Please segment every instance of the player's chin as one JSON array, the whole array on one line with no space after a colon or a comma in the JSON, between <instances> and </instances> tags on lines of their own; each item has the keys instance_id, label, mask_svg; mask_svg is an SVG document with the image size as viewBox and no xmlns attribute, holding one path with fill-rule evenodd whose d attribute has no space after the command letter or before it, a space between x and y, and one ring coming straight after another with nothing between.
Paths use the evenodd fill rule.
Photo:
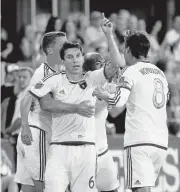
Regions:
<instances>
[{"instance_id":1,"label":"player's chin","mask_svg":"<svg viewBox=\"0 0 180 192\"><path fill-rule=\"evenodd\" d=\"M73 74L78 74L82 72L82 68L80 67L74 67L73 70Z\"/></svg>"}]
</instances>

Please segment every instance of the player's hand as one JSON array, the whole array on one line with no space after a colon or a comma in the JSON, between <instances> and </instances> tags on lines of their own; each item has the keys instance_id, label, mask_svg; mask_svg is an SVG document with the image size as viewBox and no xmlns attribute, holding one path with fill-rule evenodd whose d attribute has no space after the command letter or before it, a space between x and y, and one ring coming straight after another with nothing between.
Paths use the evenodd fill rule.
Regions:
<instances>
[{"instance_id":1,"label":"player's hand","mask_svg":"<svg viewBox=\"0 0 180 192\"><path fill-rule=\"evenodd\" d=\"M101 87L97 87L93 92L93 96L96 96L97 98L105 101L108 102L109 98L109 94L106 90Z\"/></svg>"},{"instance_id":2,"label":"player's hand","mask_svg":"<svg viewBox=\"0 0 180 192\"><path fill-rule=\"evenodd\" d=\"M102 16L101 27L106 36L108 35L112 35L113 33L113 24L108 20L110 19L107 19L104 15L104 13L102 13Z\"/></svg>"},{"instance_id":3,"label":"player's hand","mask_svg":"<svg viewBox=\"0 0 180 192\"><path fill-rule=\"evenodd\" d=\"M86 101L88 100L84 101L80 103L79 104L77 109L77 113L82 116L86 117L90 117L89 118L93 116L95 112L95 106L92 106L90 103L90 101Z\"/></svg>"},{"instance_id":4,"label":"player's hand","mask_svg":"<svg viewBox=\"0 0 180 192\"><path fill-rule=\"evenodd\" d=\"M33 140L31 131L29 127L29 125L25 125L27 126L23 126L21 133L21 140L23 144L27 145L31 145L31 144Z\"/></svg>"}]
</instances>

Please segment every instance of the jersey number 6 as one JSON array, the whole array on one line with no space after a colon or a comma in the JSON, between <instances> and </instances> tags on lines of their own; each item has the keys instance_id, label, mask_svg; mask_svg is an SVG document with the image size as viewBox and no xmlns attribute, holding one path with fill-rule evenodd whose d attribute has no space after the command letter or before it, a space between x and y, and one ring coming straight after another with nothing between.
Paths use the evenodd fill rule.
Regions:
<instances>
[{"instance_id":1,"label":"jersey number 6","mask_svg":"<svg viewBox=\"0 0 180 192\"><path fill-rule=\"evenodd\" d=\"M93 175L89 180L89 186L91 189L94 188L95 182L94 184Z\"/></svg>"},{"instance_id":2,"label":"jersey number 6","mask_svg":"<svg viewBox=\"0 0 180 192\"><path fill-rule=\"evenodd\" d=\"M154 89L153 98L153 103L156 108L159 109L163 107L165 103L165 100L164 87L163 83L160 79L156 78L155 78L153 83L154 85L155 91Z\"/></svg>"}]
</instances>

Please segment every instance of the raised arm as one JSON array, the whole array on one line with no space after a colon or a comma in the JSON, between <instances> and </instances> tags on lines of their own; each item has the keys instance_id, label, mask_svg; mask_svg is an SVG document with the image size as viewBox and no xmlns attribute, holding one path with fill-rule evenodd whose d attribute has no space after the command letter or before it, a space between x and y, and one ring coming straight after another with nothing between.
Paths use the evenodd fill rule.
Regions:
<instances>
[{"instance_id":1,"label":"raised arm","mask_svg":"<svg viewBox=\"0 0 180 192\"><path fill-rule=\"evenodd\" d=\"M104 17L104 14L102 14L102 22L101 27L106 36L108 43L110 53L111 63L107 66L105 68L105 73L107 77L108 78L110 78L114 75L118 68L123 67L124 67L125 64L123 58L122 54L120 53L114 38L113 33L113 25L108 19Z\"/></svg>"}]
</instances>

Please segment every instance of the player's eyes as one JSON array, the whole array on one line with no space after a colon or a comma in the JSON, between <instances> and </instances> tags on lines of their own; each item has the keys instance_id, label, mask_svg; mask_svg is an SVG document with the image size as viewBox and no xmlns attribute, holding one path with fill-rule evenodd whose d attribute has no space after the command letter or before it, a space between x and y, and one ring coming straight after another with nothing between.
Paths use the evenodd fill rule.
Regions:
<instances>
[{"instance_id":1,"label":"player's eyes","mask_svg":"<svg viewBox=\"0 0 180 192\"><path fill-rule=\"evenodd\" d=\"M67 56L68 59L72 59L72 56Z\"/></svg>"}]
</instances>

